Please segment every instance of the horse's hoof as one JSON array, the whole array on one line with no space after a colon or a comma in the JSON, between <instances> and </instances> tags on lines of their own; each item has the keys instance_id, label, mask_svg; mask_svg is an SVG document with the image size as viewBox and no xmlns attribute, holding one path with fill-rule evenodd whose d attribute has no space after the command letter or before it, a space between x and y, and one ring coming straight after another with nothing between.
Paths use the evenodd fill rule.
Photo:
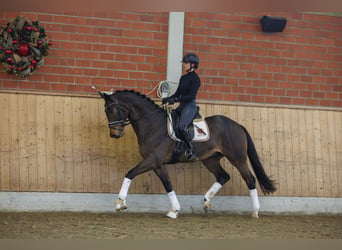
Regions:
<instances>
[{"instance_id":1,"label":"horse's hoof","mask_svg":"<svg viewBox=\"0 0 342 250\"><path fill-rule=\"evenodd\" d=\"M210 202L206 200L205 202L204 200L204 206L203 207L205 215L207 215L208 212L211 206Z\"/></svg>"},{"instance_id":2,"label":"horse's hoof","mask_svg":"<svg viewBox=\"0 0 342 250\"><path fill-rule=\"evenodd\" d=\"M254 218L259 218L258 213L258 211L253 211L252 216Z\"/></svg>"},{"instance_id":3,"label":"horse's hoof","mask_svg":"<svg viewBox=\"0 0 342 250\"><path fill-rule=\"evenodd\" d=\"M115 207L116 211L121 211L127 209L127 207L126 200L117 199L115 202Z\"/></svg>"},{"instance_id":4,"label":"horse's hoof","mask_svg":"<svg viewBox=\"0 0 342 250\"><path fill-rule=\"evenodd\" d=\"M179 211L178 210L174 210L172 209L165 215L168 217L174 219L176 219L178 216Z\"/></svg>"}]
</instances>

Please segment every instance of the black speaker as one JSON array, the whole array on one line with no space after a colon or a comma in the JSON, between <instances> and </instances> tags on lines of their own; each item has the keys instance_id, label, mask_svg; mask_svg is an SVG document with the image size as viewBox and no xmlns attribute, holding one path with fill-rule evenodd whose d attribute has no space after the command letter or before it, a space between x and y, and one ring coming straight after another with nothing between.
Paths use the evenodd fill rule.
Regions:
<instances>
[{"instance_id":1,"label":"black speaker","mask_svg":"<svg viewBox=\"0 0 342 250\"><path fill-rule=\"evenodd\" d=\"M262 27L262 31L265 32L281 32L283 31L285 27L287 22L286 18L280 17L263 16L261 20L260 18L260 22Z\"/></svg>"}]
</instances>

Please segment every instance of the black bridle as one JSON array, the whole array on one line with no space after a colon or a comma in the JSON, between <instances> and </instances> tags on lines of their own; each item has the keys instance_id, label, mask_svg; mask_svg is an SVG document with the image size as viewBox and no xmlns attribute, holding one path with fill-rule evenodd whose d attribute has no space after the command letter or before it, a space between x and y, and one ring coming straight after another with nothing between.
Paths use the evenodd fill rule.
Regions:
<instances>
[{"instance_id":1,"label":"black bridle","mask_svg":"<svg viewBox=\"0 0 342 250\"><path fill-rule=\"evenodd\" d=\"M126 120L122 119L122 115L119 103L114 98L113 102L106 106L105 107L105 112L107 112L109 108L109 107L114 106L117 110L118 115L120 120L108 122L108 125L110 129L112 129L117 130L119 134L117 135L112 135L112 137L117 138L119 138L123 136L123 131L124 127L130 124L130 122L127 118Z\"/></svg>"},{"instance_id":2,"label":"black bridle","mask_svg":"<svg viewBox=\"0 0 342 250\"><path fill-rule=\"evenodd\" d=\"M120 120L108 122L108 125L110 129L112 129L117 130L119 134L117 135L112 135L112 137L117 138L119 138L123 136L123 133L124 127L134 122L138 122L137 121L148 117L158 111L163 110L161 109L157 109L136 119L133 121L131 121L127 118L126 120L122 119L122 115L121 111L120 106L116 99L113 99L111 103L106 106L105 107L105 112L107 112L109 107L114 106L117 110L117 111L119 119Z\"/></svg>"}]
</instances>

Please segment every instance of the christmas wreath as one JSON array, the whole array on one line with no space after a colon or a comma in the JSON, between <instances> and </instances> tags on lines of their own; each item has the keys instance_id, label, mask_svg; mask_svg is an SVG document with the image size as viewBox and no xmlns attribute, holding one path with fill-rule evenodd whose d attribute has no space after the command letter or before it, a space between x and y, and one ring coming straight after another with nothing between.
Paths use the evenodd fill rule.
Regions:
<instances>
[{"instance_id":1,"label":"christmas wreath","mask_svg":"<svg viewBox=\"0 0 342 250\"><path fill-rule=\"evenodd\" d=\"M52 42L48 40L44 28L39 25L38 21L33 22L29 19L25 17L20 17L18 16L1 27L0 40L0 61L3 65L5 70L10 74L14 74L19 77L27 77L41 66L44 64L44 57L48 55L49 48L52 44Z\"/></svg>"}]
</instances>

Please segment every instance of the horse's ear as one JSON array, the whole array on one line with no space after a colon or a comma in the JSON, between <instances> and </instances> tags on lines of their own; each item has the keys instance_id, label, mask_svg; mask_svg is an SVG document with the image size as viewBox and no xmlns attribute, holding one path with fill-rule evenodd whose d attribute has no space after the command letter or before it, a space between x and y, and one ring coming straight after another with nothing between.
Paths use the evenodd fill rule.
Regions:
<instances>
[{"instance_id":1,"label":"horse's ear","mask_svg":"<svg viewBox=\"0 0 342 250\"><path fill-rule=\"evenodd\" d=\"M103 99L105 99L106 95L104 92L98 91L98 92Z\"/></svg>"}]
</instances>

